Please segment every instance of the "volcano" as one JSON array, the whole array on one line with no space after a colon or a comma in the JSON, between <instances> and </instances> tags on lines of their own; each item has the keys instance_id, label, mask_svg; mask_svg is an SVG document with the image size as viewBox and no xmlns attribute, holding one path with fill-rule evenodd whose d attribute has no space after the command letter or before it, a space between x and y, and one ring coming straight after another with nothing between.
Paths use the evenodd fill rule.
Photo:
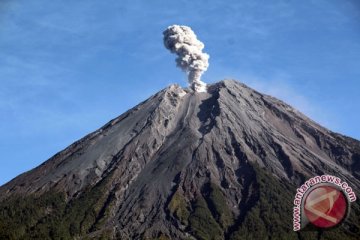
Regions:
<instances>
[{"instance_id":1,"label":"volcano","mask_svg":"<svg viewBox=\"0 0 360 240\"><path fill-rule=\"evenodd\" d=\"M260 93L235 80L225 80L208 86L208 92L194 92L176 85L171 85L55 155L38 167L17 177L0 188L0 239L309 239L360 239L360 206L357 201L351 205L350 217L339 227L328 231L319 230L298 232L292 231L293 203L296 189L308 179L316 175L329 174L339 177L353 187L355 193L360 193L360 141L327 130L292 107L277 99Z\"/></svg>"}]
</instances>

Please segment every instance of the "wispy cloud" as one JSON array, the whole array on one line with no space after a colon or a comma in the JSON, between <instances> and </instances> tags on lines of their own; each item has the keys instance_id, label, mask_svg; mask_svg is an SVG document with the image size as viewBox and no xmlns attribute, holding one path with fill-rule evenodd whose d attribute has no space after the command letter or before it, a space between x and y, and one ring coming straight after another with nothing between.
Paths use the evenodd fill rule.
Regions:
<instances>
[{"instance_id":1,"label":"wispy cloud","mask_svg":"<svg viewBox=\"0 0 360 240\"><path fill-rule=\"evenodd\" d=\"M284 72L281 72L273 76L263 77L254 75L250 75L240 76L239 80L243 82L258 91L275 97L280 99L289 104L315 121L324 126L332 130L338 129L338 126L336 122L336 118L328 111L318 104L313 100L305 93L301 93L301 89L297 89L291 80L292 76Z\"/></svg>"},{"instance_id":2,"label":"wispy cloud","mask_svg":"<svg viewBox=\"0 0 360 240\"><path fill-rule=\"evenodd\" d=\"M330 108L325 108L322 103L317 103L316 100L311 97L311 88L307 92L304 81L302 87L301 82L285 70L275 70L265 74L260 71L256 72L252 72L248 70L240 69L234 69L230 67L220 66L217 63L209 72L205 77L207 79L212 79L208 82L215 82L224 79L235 79L262 93L268 94L285 102L298 110L313 120L333 131L338 131L339 127L337 122L337 118L330 110Z\"/></svg>"}]
</instances>

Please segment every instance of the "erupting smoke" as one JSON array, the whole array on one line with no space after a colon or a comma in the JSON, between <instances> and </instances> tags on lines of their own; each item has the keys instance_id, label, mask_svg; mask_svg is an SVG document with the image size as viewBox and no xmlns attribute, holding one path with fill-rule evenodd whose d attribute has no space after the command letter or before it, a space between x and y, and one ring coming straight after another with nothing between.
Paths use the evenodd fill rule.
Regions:
<instances>
[{"instance_id":1,"label":"erupting smoke","mask_svg":"<svg viewBox=\"0 0 360 240\"><path fill-rule=\"evenodd\" d=\"M195 34L189 26L172 25L167 28L163 33L164 37L164 46L168 49L173 53L177 54L178 56L176 60L177 66L187 73L189 83L192 89L197 92L206 92L206 84L200 80L201 76L207 69L209 65L208 61L209 55L202 52L204 45L201 41L198 40Z\"/></svg>"}]
</instances>

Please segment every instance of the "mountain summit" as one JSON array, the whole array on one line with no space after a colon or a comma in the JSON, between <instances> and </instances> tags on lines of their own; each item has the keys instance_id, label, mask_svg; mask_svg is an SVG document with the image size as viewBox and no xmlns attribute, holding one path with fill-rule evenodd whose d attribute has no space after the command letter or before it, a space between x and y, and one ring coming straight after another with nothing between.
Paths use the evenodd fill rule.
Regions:
<instances>
[{"instance_id":1,"label":"mountain summit","mask_svg":"<svg viewBox=\"0 0 360 240\"><path fill-rule=\"evenodd\" d=\"M17 177L0 188L0 239L79 239L93 238L116 239L340 239L357 239L360 235L360 207L358 203L353 204L350 216L342 226L328 232L306 232L296 233L292 231L292 209L296 188L315 175L329 174L337 176L349 183L357 193L360 189L360 141L329 131L278 99L257 92L241 83L231 80L226 80L208 86L208 92L193 92L176 85L169 86L89 135L71 145L38 167Z\"/></svg>"}]
</instances>

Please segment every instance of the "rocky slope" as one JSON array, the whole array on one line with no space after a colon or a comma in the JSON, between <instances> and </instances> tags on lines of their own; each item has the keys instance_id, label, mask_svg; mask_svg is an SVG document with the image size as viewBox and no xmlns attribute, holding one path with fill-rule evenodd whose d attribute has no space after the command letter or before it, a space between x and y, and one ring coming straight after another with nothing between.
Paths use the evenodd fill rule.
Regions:
<instances>
[{"instance_id":1,"label":"rocky slope","mask_svg":"<svg viewBox=\"0 0 360 240\"><path fill-rule=\"evenodd\" d=\"M349 220L340 228L329 232L292 233L292 203L296 187L300 186L307 178L324 173L336 175L351 184L357 193L360 189L360 142L325 129L282 101L257 92L242 84L229 79L209 86L208 93L194 93L175 85L170 86L62 151L38 167L17 177L0 188L0 236L18 239L45 237L55 239L91 238L144 239L333 239L343 238L356 239L360 234L360 221L356 216L360 211L359 205L355 204ZM23 216L23 220L13 221L14 216ZM12 228L20 230L20 234L13 234ZM23 213L29 210L29 216Z\"/></svg>"}]
</instances>

